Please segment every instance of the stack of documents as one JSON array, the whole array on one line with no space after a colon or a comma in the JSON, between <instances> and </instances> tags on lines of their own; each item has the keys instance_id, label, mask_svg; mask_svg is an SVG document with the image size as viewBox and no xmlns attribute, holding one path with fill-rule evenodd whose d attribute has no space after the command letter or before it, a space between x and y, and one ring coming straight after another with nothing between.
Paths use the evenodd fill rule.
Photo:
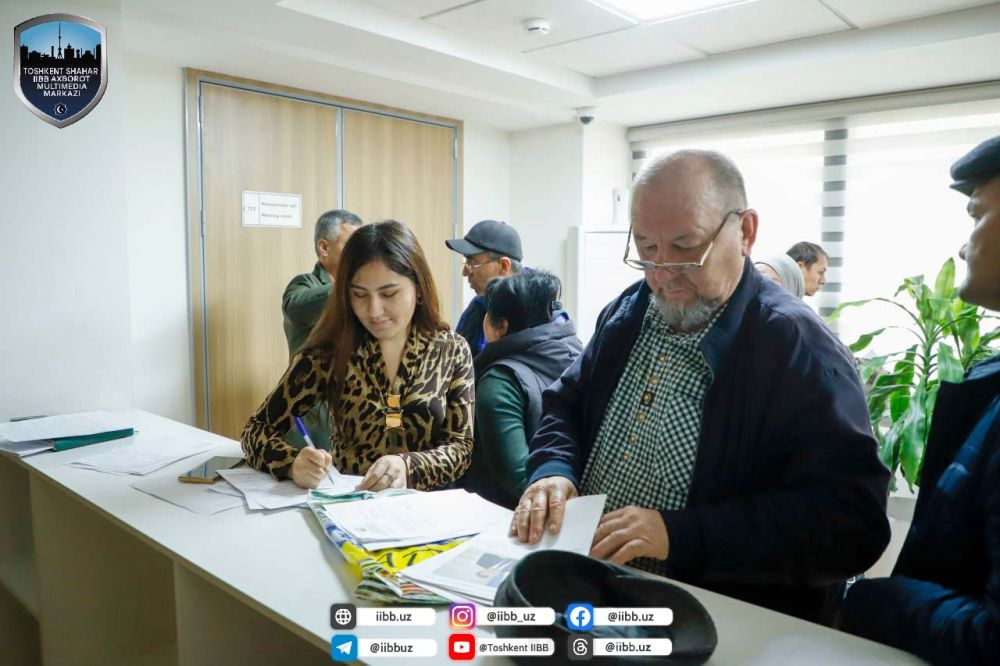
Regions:
<instances>
[{"instance_id":1,"label":"stack of documents","mask_svg":"<svg viewBox=\"0 0 1000 666\"><path fill-rule=\"evenodd\" d=\"M420 492L404 495L380 496L368 501L328 505L322 510L333 523L369 551L423 544L477 534L492 523L505 518L511 512L462 489L431 492Z\"/></svg>"},{"instance_id":2,"label":"stack of documents","mask_svg":"<svg viewBox=\"0 0 1000 666\"><path fill-rule=\"evenodd\" d=\"M120 475L145 475L178 461L214 448L217 444L177 437L150 439L135 443L129 443L116 449L76 460L66 464L73 467Z\"/></svg>"},{"instance_id":3,"label":"stack of documents","mask_svg":"<svg viewBox=\"0 0 1000 666\"><path fill-rule=\"evenodd\" d=\"M34 418L0 424L0 441L0 450L21 457L53 449L59 451L95 443L131 436L134 432L130 424L119 417L107 412L93 412Z\"/></svg>"},{"instance_id":4,"label":"stack of documents","mask_svg":"<svg viewBox=\"0 0 1000 666\"><path fill-rule=\"evenodd\" d=\"M485 605L492 605L499 585L507 576L514 565L523 557L534 550L547 549L565 550L585 555L589 553L593 537L603 511L607 495L595 495L571 499L567 504L562 527L555 536L546 530L540 542L534 545L523 543L508 535L512 512L505 510L507 518L493 523L489 528L470 540L448 551L402 570L403 577L447 599L457 600L466 599Z\"/></svg>"},{"instance_id":5,"label":"stack of documents","mask_svg":"<svg viewBox=\"0 0 1000 666\"><path fill-rule=\"evenodd\" d=\"M218 472L245 501L249 510L267 510L288 508L307 504L310 490L298 487L290 480L278 481L267 473L248 468L234 468ZM332 481L326 477L317 489L331 495L352 492L361 480L362 476L343 475L331 468ZM232 493L224 486L212 490L218 493Z\"/></svg>"},{"instance_id":6,"label":"stack of documents","mask_svg":"<svg viewBox=\"0 0 1000 666\"><path fill-rule=\"evenodd\" d=\"M55 446L55 442L51 440L30 440L19 442L13 442L0 440L0 451L14 455L20 458L29 456L46 451L53 450Z\"/></svg>"}]
</instances>

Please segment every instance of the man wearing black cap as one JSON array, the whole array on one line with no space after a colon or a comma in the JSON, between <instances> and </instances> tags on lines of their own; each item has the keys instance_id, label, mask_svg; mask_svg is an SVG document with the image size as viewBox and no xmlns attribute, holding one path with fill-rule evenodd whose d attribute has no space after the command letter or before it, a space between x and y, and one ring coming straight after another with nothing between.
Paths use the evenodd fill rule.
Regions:
<instances>
[{"instance_id":1,"label":"man wearing black cap","mask_svg":"<svg viewBox=\"0 0 1000 666\"><path fill-rule=\"evenodd\" d=\"M476 223L463 238L444 241L450 249L464 256L462 272L467 278L470 286L476 294L462 315L456 327L456 332L468 341L474 358L486 344L483 328L483 320L486 310L483 297L486 287L493 278L513 275L521 272L522 250L520 237L514 228L501 221L483 220Z\"/></svg>"},{"instance_id":2,"label":"man wearing black cap","mask_svg":"<svg viewBox=\"0 0 1000 666\"><path fill-rule=\"evenodd\" d=\"M931 423L920 480L920 491L912 524L891 577L863 580L851 587L841 609L840 628L911 652L934 664L1000 664L1000 355L972 367L961 384L942 383ZM967 209L975 224L969 238L959 252L969 268L958 293L964 301L1000 311L1000 136L979 145L952 166L953 188L970 197Z\"/></svg>"}]
</instances>

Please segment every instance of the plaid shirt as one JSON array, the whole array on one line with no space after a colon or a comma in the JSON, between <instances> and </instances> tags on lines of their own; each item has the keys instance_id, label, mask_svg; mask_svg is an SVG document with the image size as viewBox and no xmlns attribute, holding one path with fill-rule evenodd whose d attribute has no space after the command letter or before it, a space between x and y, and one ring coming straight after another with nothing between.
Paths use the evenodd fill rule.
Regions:
<instances>
[{"instance_id":1,"label":"plaid shirt","mask_svg":"<svg viewBox=\"0 0 1000 666\"><path fill-rule=\"evenodd\" d=\"M720 308L705 327L689 333L676 332L664 321L651 295L640 335L610 401L582 477L581 494L607 493L607 510L612 511L631 505L660 510L685 508L699 443L703 399L712 381L712 373L700 350L700 344L724 308ZM664 562L643 558L632 563L642 569L657 571Z\"/></svg>"}]
</instances>

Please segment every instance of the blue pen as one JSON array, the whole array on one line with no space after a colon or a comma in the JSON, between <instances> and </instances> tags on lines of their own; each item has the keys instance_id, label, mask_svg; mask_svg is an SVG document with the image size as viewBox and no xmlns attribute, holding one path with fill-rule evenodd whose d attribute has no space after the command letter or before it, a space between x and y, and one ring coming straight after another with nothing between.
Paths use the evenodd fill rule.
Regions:
<instances>
[{"instance_id":1,"label":"blue pen","mask_svg":"<svg viewBox=\"0 0 1000 666\"><path fill-rule=\"evenodd\" d=\"M305 425L301 419L297 417L293 417L297 428L309 448L317 449ZM331 484L335 484L334 480L329 470L327 470L327 476Z\"/></svg>"}]
</instances>

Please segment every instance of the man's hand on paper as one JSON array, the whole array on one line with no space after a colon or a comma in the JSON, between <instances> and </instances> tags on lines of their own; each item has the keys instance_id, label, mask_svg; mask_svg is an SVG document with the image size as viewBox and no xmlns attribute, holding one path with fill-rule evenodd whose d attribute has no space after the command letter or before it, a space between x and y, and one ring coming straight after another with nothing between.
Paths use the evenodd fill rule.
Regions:
<instances>
[{"instance_id":1,"label":"man's hand on paper","mask_svg":"<svg viewBox=\"0 0 1000 666\"><path fill-rule=\"evenodd\" d=\"M308 447L300 450L293 462L289 476L296 485L302 488L316 489L326 476L327 471L332 465L332 456L325 450Z\"/></svg>"},{"instance_id":2,"label":"man's hand on paper","mask_svg":"<svg viewBox=\"0 0 1000 666\"><path fill-rule=\"evenodd\" d=\"M628 506L604 515L601 520L595 533L590 555L598 559L604 559L615 564L624 564L636 558L643 557L666 559L669 552L669 538L663 518L660 512L635 506Z\"/></svg>"},{"instance_id":3,"label":"man's hand on paper","mask_svg":"<svg viewBox=\"0 0 1000 666\"><path fill-rule=\"evenodd\" d=\"M521 542L539 543L546 525L552 534L558 533L561 528L567 501L578 496L577 488L569 479L559 476L554 476L541 479L530 485L524 492L515 511L509 530L511 536L516 534Z\"/></svg>"},{"instance_id":4,"label":"man's hand on paper","mask_svg":"<svg viewBox=\"0 0 1000 666\"><path fill-rule=\"evenodd\" d=\"M370 468L355 490L368 490L374 492L390 488L407 488L407 466L401 455L391 454L380 457Z\"/></svg>"}]
</instances>

